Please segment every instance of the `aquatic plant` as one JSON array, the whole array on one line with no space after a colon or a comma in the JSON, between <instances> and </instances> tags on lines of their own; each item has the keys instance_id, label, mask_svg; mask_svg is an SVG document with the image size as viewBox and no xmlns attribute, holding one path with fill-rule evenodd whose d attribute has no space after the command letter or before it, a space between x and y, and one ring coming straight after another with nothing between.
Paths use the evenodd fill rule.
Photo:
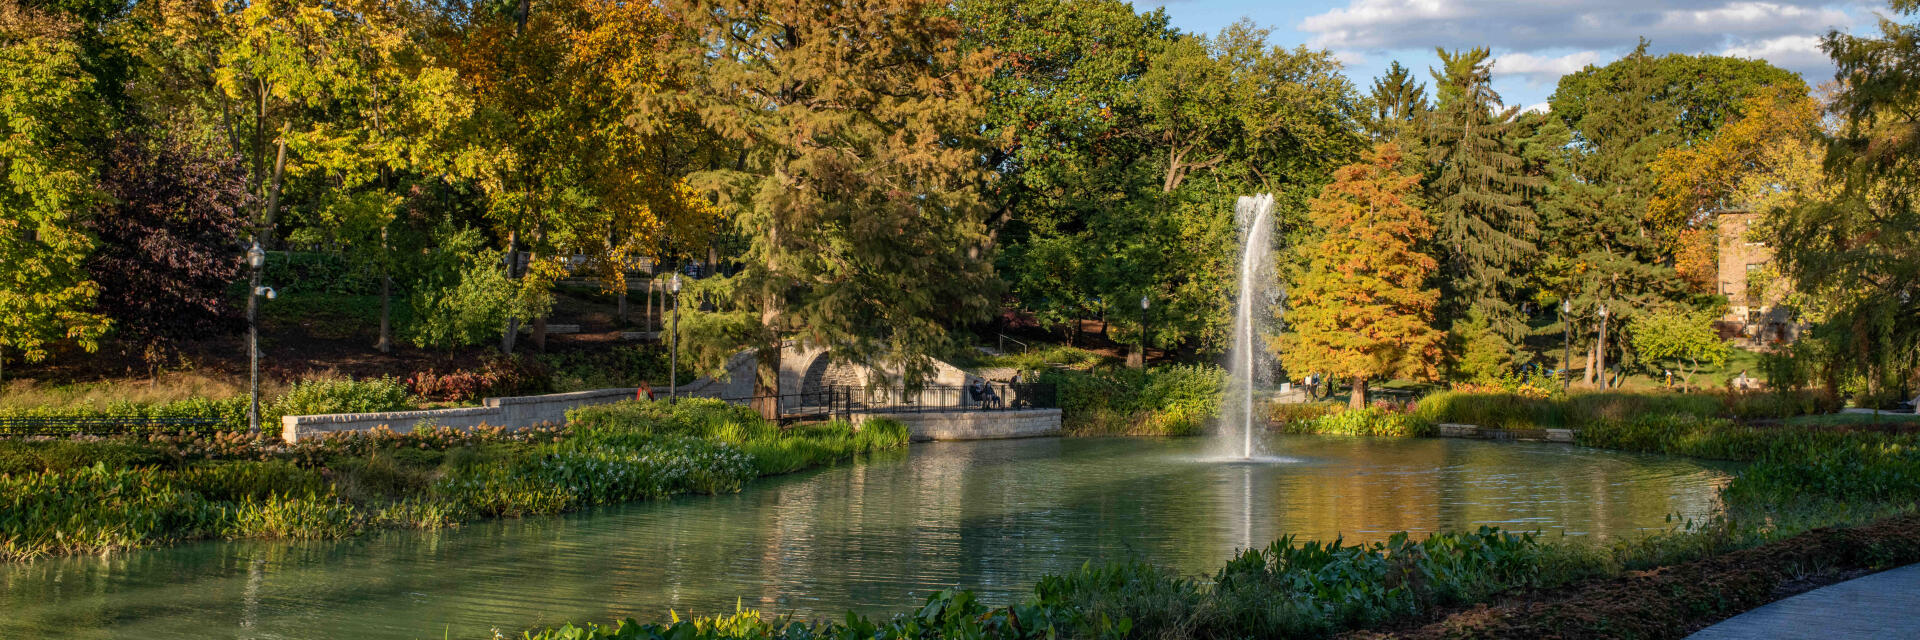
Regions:
<instances>
[{"instance_id":1,"label":"aquatic plant","mask_svg":"<svg viewBox=\"0 0 1920 640\"><path fill-rule=\"evenodd\" d=\"M908 430L898 422L873 419L857 429L843 422L787 429L715 400L680 404L631 402L579 411L582 428L548 427L521 430L424 428L404 435L383 428L290 444L256 441L241 434L183 434L0 441L0 561L63 553L95 553L200 538L338 538L376 528L445 526L478 518L549 515L587 507L690 493L716 494L737 491L754 477L797 470L905 445Z\"/></svg>"}]
</instances>

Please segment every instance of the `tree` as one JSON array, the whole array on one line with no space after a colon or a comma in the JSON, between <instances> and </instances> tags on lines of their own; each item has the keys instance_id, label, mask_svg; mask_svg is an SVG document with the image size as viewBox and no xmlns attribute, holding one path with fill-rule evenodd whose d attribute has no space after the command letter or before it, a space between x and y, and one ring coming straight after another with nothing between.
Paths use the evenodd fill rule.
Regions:
<instances>
[{"instance_id":1,"label":"tree","mask_svg":"<svg viewBox=\"0 0 1920 640\"><path fill-rule=\"evenodd\" d=\"M1631 320L1632 340L1635 351L1647 361L1671 369L1681 369L1684 383L1691 386L1691 378L1703 365L1721 366L1731 352L1731 347L1721 340L1712 325L1715 316L1707 311L1674 307L1640 314Z\"/></svg>"},{"instance_id":2,"label":"tree","mask_svg":"<svg viewBox=\"0 0 1920 640\"><path fill-rule=\"evenodd\" d=\"M1724 123L1737 117L1742 101L1768 88L1803 94L1807 86L1798 74L1774 66L1763 60L1709 55L1669 54L1657 57L1646 54L1649 43L1643 40L1632 54L1604 66L1591 65L1562 77L1549 100L1553 113L1575 127L1595 112L1616 108L1606 105L1625 97L1648 101L1650 131L1665 146L1684 144L1712 137ZM1630 96L1620 96L1621 89L1633 88Z\"/></svg>"},{"instance_id":3,"label":"tree","mask_svg":"<svg viewBox=\"0 0 1920 640\"><path fill-rule=\"evenodd\" d=\"M1398 377L1433 377L1440 354L1443 334L1432 326L1439 293L1424 284L1438 263L1415 247L1433 235L1432 223L1416 204L1419 176L1404 174L1398 147L1386 142L1363 156L1362 161L1337 170L1334 182L1312 201L1309 214L1321 237L1307 250L1308 268L1290 290L1288 321L1291 332L1281 337L1279 354L1289 371L1322 372L1353 379L1352 407L1364 408L1370 379Z\"/></svg>"},{"instance_id":4,"label":"tree","mask_svg":"<svg viewBox=\"0 0 1920 640\"><path fill-rule=\"evenodd\" d=\"M690 176L690 183L711 190L749 244L739 273L725 279L727 304L713 321L736 329L709 340L710 354L745 347L758 350L755 396L778 396L781 345L791 337L831 349L836 358L876 364L914 388L933 372L932 357L954 348L948 327L985 318L994 291L990 264L976 250L986 241L978 133L983 83L993 65L986 51L961 54L961 25L937 3L924 0L864 0L827 6L773 5L744 0L686 0L672 5L693 38L676 56L691 85L680 97L718 137L740 150L728 165ZM777 412L777 401L761 402L762 413Z\"/></svg>"},{"instance_id":5,"label":"tree","mask_svg":"<svg viewBox=\"0 0 1920 640\"><path fill-rule=\"evenodd\" d=\"M0 189L0 368L13 351L29 363L47 359L54 344L69 342L91 352L111 322L93 309L100 285L89 277L84 264L97 242L84 228L84 216L105 199L95 184L96 162L87 148L102 132L89 129L102 123L103 106L93 91L94 79L81 67L81 47L66 36L73 26L56 17L29 11L8 0L0 7L0 126L0 173L7 176L6 186Z\"/></svg>"},{"instance_id":6,"label":"tree","mask_svg":"<svg viewBox=\"0 0 1920 640\"><path fill-rule=\"evenodd\" d=\"M1376 142L1391 142L1406 144L1418 137L1418 124L1433 109L1427 98L1425 85L1419 83L1411 70L1394 61L1382 76L1375 79L1370 96L1373 110L1363 124L1369 136Z\"/></svg>"},{"instance_id":7,"label":"tree","mask_svg":"<svg viewBox=\"0 0 1920 640\"><path fill-rule=\"evenodd\" d=\"M1111 269L1120 225L1141 222L1139 203L1149 189L1157 190L1148 156L1159 157L1144 132L1147 122L1141 80L1161 50L1178 37L1163 9L1136 13L1131 5L1114 0L970 0L955 4L954 14L969 29L962 44L970 51L988 51L1000 62L986 81L987 97L981 122L989 151L982 164L997 175L985 194L993 211L988 220L989 242L1015 305L1030 312L1044 326L1059 326L1102 312L1096 298L1111 303L1138 295L1144 284Z\"/></svg>"},{"instance_id":8,"label":"tree","mask_svg":"<svg viewBox=\"0 0 1920 640\"><path fill-rule=\"evenodd\" d=\"M1427 131L1428 173L1426 188L1433 208L1438 215L1449 303L1444 312L1448 319L1464 318L1469 311L1477 312L1509 345L1517 343L1527 332L1526 319L1519 308L1525 269L1536 249L1533 239L1538 235L1538 218L1526 200L1526 192L1544 187L1541 177L1528 175L1509 134L1518 109L1502 107L1498 94L1491 89L1491 55L1485 48L1459 52L1437 51L1445 69L1433 71L1439 99Z\"/></svg>"},{"instance_id":9,"label":"tree","mask_svg":"<svg viewBox=\"0 0 1920 640\"><path fill-rule=\"evenodd\" d=\"M1572 180L1565 181L1562 200L1549 224L1549 233L1561 250L1573 257L1562 268L1565 294L1587 326L1579 333L1596 335L1588 351L1587 381L1608 384L1604 373L1614 345L1608 339L1609 320L1631 317L1640 308L1667 302L1678 290L1672 269L1663 263L1662 246L1647 227L1646 213L1654 182L1646 167L1660 152L1684 139L1679 117L1674 114L1674 82L1663 74L1657 59L1647 54L1644 40L1633 53L1605 67L1565 77L1551 99L1553 110L1573 132Z\"/></svg>"},{"instance_id":10,"label":"tree","mask_svg":"<svg viewBox=\"0 0 1920 640\"><path fill-rule=\"evenodd\" d=\"M558 273L558 253L585 255L615 291L625 291L624 266L633 255L655 255L663 245L683 249L705 243L717 222L711 203L679 179L689 168L709 164L697 150L714 146L679 139L673 112L659 103L663 92L684 90L666 55L675 26L671 16L655 4L590 0L518 1L507 12L485 3L451 5L435 27L474 102L474 113L454 161L454 172L475 182L487 196L487 216L506 247L504 266L530 316L511 313L503 324L501 351L512 353L521 322L532 322L536 346L544 340L544 317L551 304L549 279L525 276Z\"/></svg>"},{"instance_id":11,"label":"tree","mask_svg":"<svg viewBox=\"0 0 1920 640\"><path fill-rule=\"evenodd\" d=\"M1812 336L1830 346L1824 382L1835 390L1843 376L1860 380L1869 396L1910 389L1920 372L1920 268L1920 184L1920 143L1911 134L1920 123L1920 25L1881 19L1878 37L1832 32L1822 43L1836 64L1840 89L1834 93L1830 112L1840 120L1829 142L1825 166L1834 191L1829 199L1808 198L1796 206L1774 208L1766 219L1763 234L1775 249L1780 272L1793 280L1798 305L1816 325ZM1911 0L1896 0L1891 5L1899 14L1911 17L1920 6Z\"/></svg>"},{"instance_id":12,"label":"tree","mask_svg":"<svg viewBox=\"0 0 1920 640\"><path fill-rule=\"evenodd\" d=\"M1763 213L1807 199L1825 199L1828 190L1820 164L1820 104L1811 97L1790 87L1761 90L1741 103L1739 113L1709 139L1690 145L1666 149L1647 167L1657 181L1647 213L1653 232L1678 246L1684 232L1709 226L1713 212L1729 209L1744 209Z\"/></svg>"},{"instance_id":13,"label":"tree","mask_svg":"<svg viewBox=\"0 0 1920 640\"><path fill-rule=\"evenodd\" d=\"M100 287L98 310L113 320L120 337L143 346L151 366L182 340L234 332L240 321L227 293L241 270L241 256L233 247L243 234L251 199L237 158L208 156L176 140L154 141L134 132L114 137L100 181L109 201L86 225L99 240L99 248L87 261L87 270Z\"/></svg>"}]
</instances>

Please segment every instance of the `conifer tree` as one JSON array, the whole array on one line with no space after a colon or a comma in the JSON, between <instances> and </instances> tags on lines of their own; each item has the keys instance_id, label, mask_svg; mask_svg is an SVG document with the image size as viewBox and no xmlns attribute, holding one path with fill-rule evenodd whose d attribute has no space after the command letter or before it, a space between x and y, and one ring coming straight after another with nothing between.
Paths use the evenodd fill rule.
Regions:
<instances>
[{"instance_id":1,"label":"conifer tree","mask_svg":"<svg viewBox=\"0 0 1920 640\"><path fill-rule=\"evenodd\" d=\"M984 83L993 66L989 51L962 52L960 23L931 0L860 0L821 6L748 0L686 0L671 4L694 36L678 58L693 83L683 97L707 127L740 152L727 167L690 176L692 183L711 189L750 246L740 258L743 270L721 282L729 306L704 320L708 363L741 346L758 350L755 396L777 395L781 342L794 338L831 349L835 358L877 365L916 387L933 372L932 357L951 348L950 325L984 319L994 291L990 263L976 250L986 242L978 134Z\"/></svg>"},{"instance_id":2,"label":"conifer tree","mask_svg":"<svg viewBox=\"0 0 1920 640\"><path fill-rule=\"evenodd\" d=\"M1401 152L1395 144L1383 142L1356 163L1337 170L1335 180L1311 202L1309 214L1320 238L1307 249L1308 269L1290 291L1288 321L1291 331L1280 338L1281 359L1289 371L1323 373L1352 379L1351 407L1365 407L1368 383L1377 378L1408 377L1432 378L1441 353L1442 333L1432 326L1439 292L1424 284L1438 263L1417 248L1435 232L1427 214L1417 206L1419 176L1403 173Z\"/></svg>"},{"instance_id":3,"label":"conifer tree","mask_svg":"<svg viewBox=\"0 0 1920 640\"><path fill-rule=\"evenodd\" d=\"M1370 95L1373 109L1363 123L1367 133L1375 142L1393 142L1404 145L1417 136L1419 123L1432 108L1426 93L1426 86L1418 82L1412 71L1394 60L1383 76L1375 79Z\"/></svg>"},{"instance_id":4,"label":"conifer tree","mask_svg":"<svg viewBox=\"0 0 1920 640\"><path fill-rule=\"evenodd\" d=\"M1465 51L1438 51L1444 68L1433 72L1439 99L1427 131L1429 169L1425 188L1439 221L1439 239L1444 252L1443 272L1448 303L1441 309L1445 320L1458 320L1475 311L1509 346L1518 342L1527 332L1525 317L1517 304L1523 299L1524 270L1536 251L1538 220L1526 197L1543 186L1543 178L1528 174L1511 135L1518 109L1504 108L1490 84L1491 60L1487 48Z\"/></svg>"}]
</instances>

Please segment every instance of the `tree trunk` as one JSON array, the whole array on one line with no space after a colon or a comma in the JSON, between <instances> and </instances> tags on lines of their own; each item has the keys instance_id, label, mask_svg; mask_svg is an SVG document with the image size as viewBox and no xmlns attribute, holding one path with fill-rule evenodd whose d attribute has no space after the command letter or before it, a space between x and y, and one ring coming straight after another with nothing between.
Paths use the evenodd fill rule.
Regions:
<instances>
[{"instance_id":1,"label":"tree trunk","mask_svg":"<svg viewBox=\"0 0 1920 640\"><path fill-rule=\"evenodd\" d=\"M1608 319L1607 314L1601 314L1597 345L1597 365L1601 389L1611 388L1607 373Z\"/></svg>"},{"instance_id":2,"label":"tree trunk","mask_svg":"<svg viewBox=\"0 0 1920 640\"><path fill-rule=\"evenodd\" d=\"M616 325L617 329L624 329L628 323L628 288L622 277L617 297Z\"/></svg>"},{"instance_id":3,"label":"tree trunk","mask_svg":"<svg viewBox=\"0 0 1920 640\"><path fill-rule=\"evenodd\" d=\"M1592 386L1595 381L1595 360L1597 353L1597 342L1590 344L1589 348L1586 352L1585 365L1583 375L1583 384L1587 386Z\"/></svg>"},{"instance_id":4,"label":"tree trunk","mask_svg":"<svg viewBox=\"0 0 1920 640\"><path fill-rule=\"evenodd\" d=\"M537 352L545 353L546 339L547 315L543 315L533 319L531 330L532 341ZM528 258L528 264L537 259L537 255L530 250ZM538 242L542 236L536 236L535 241Z\"/></svg>"},{"instance_id":5,"label":"tree trunk","mask_svg":"<svg viewBox=\"0 0 1920 640\"><path fill-rule=\"evenodd\" d=\"M1364 377L1356 377L1352 384L1352 391L1350 395L1349 409L1365 409L1368 405L1368 378Z\"/></svg>"},{"instance_id":6,"label":"tree trunk","mask_svg":"<svg viewBox=\"0 0 1920 640\"><path fill-rule=\"evenodd\" d=\"M509 232L505 269L509 280L518 279L517 271L519 251L518 236L517 231ZM519 318L510 316L506 321L501 341L501 350L503 354L512 355L519 328Z\"/></svg>"},{"instance_id":7,"label":"tree trunk","mask_svg":"<svg viewBox=\"0 0 1920 640\"><path fill-rule=\"evenodd\" d=\"M390 249L388 245L388 231L384 226L381 231L382 266L381 313L379 331L379 336L376 346L376 350L382 353L390 353L392 348L391 339L391 292L392 286Z\"/></svg>"}]
</instances>

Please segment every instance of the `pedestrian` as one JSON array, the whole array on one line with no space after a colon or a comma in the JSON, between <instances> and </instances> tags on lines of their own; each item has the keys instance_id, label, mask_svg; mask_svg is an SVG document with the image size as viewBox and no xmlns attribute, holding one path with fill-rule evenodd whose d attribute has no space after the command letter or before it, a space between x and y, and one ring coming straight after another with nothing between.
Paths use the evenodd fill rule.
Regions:
<instances>
[{"instance_id":1,"label":"pedestrian","mask_svg":"<svg viewBox=\"0 0 1920 640\"><path fill-rule=\"evenodd\" d=\"M635 401L646 401L650 402L654 400L654 394L650 384L646 381L641 381L638 386L635 396Z\"/></svg>"}]
</instances>

